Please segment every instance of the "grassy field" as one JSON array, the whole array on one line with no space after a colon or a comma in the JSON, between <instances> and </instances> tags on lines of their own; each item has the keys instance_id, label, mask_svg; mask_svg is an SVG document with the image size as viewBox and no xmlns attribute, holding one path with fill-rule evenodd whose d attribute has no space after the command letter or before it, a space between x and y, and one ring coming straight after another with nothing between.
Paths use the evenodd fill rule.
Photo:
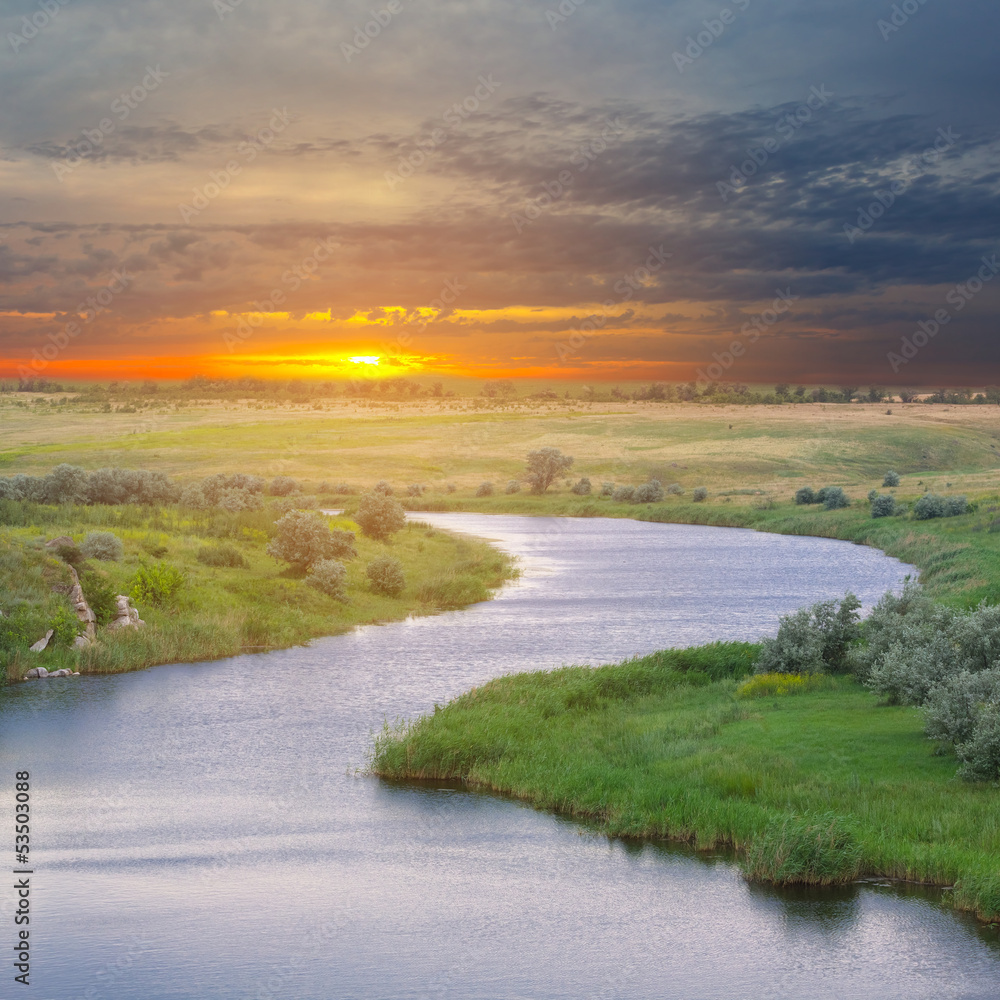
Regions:
<instances>
[{"instance_id":1,"label":"grassy field","mask_svg":"<svg viewBox=\"0 0 1000 1000\"><path fill-rule=\"evenodd\" d=\"M935 756L916 709L878 706L873 695L848 678L825 677L802 693L747 699L739 698L737 678L751 668L755 647L733 643L692 650L673 650L610 667L579 667L501 677L469 692L428 716L380 734L370 762L374 772L389 778L455 779L570 815L590 819L609 835L683 840L705 850L724 844L737 850L744 867L753 878L782 882L834 883L875 875L952 887L951 902L985 920L1000 921L1000 827L996 787L956 781L954 757Z\"/></svg>"},{"instance_id":2,"label":"grassy field","mask_svg":"<svg viewBox=\"0 0 1000 1000\"><path fill-rule=\"evenodd\" d=\"M157 469L185 480L220 472L252 471L265 476L288 474L313 485L323 480L343 480L362 486L383 477L401 488L416 481L440 492L450 483L469 491L488 479L502 485L523 472L526 452L551 445L575 457L574 476L639 483L653 475L665 484L677 481L688 489L705 485L713 494L742 489L757 490L781 500L805 483L867 489L889 467L905 475L908 488L916 490L919 482L941 492L952 481L955 491L974 493L997 488L1000 465L1000 408L992 406L891 405L841 404L742 407L642 402L599 404L560 401L532 406L461 400L430 404L333 402L264 408L233 404L211 404L128 413L105 413L72 405L20 407L0 396L0 423L3 427L0 473L43 472L64 461L90 468L111 465ZM732 503L751 502L751 498L732 496Z\"/></svg>"},{"instance_id":3,"label":"grassy field","mask_svg":"<svg viewBox=\"0 0 1000 1000\"><path fill-rule=\"evenodd\" d=\"M266 510L233 515L135 507L45 507L30 505L25 524L0 528L0 609L8 612L0 627L0 654L8 681L19 680L30 666L75 666L85 672L114 672L170 662L197 661L299 644L316 637L346 631L354 625L394 620L484 600L514 572L510 560L486 544L411 522L386 543L365 538L348 518L330 518L332 527L356 532L358 557L347 562L347 600L342 602L319 592L264 552L272 530L273 518ZM80 575L89 600L100 591L128 595L140 566L163 563L180 570L186 581L174 597L160 605L136 601L145 629L99 633L100 642L78 654L66 647L78 629L66 597L52 592L53 585L65 587L69 577L65 565L42 546L45 540L66 534L78 542L92 530L111 531L124 542L124 557L118 562L89 560ZM372 592L364 571L368 562L386 553L400 560L407 584L398 598ZM199 552L218 550L224 544L237 551L244 561L244 567L212 566L198 560ZM59 627L52 648L38 654L27 652L27 646L55 624ZM9 610L21 603L35 609L15 622Z\"/></svg>"}]
</instances>

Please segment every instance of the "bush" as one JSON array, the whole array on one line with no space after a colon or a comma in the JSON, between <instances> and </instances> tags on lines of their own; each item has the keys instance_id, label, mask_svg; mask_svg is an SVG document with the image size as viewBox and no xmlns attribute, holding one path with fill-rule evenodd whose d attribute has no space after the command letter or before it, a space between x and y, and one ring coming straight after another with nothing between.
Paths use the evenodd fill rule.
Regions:
<instances>
[{"instance_id":1,"label":"bush","mask_svg":"<svg viewBox=\"0 0 1000 1000\"><path fill-rule=\"evenodd\" d=\"M634 502L635 487L623 485L615 488L612 499L616 502L623 502L630 503Z\"/></svg>"},{"instance_id":2,"label":"bush","mask_svg":"<svg viewBox=\"0 0 1000 1000\"><path fill-rule=\"evenodd\" d=\"M216 506L230 513L237 513L247 510L257 510L263 508L263 501L259 492L239 487L226 489L220 492L216 501Z\"/></svg>"},{"instance_id":3,"label":"bush","mask_svg":"<svg viewBox=\"0 0 1000 1000\"><path fill-rule=\"evenodd\" d=\"M340 495L351 495L356 492L355 488L345 482L339 482L333 488L333 493Z\"/></svg>"},{"instance_id":4,"label":"bush","mask_svg":"<svg viewBox=\"0 0 1000 1000\"><path fill-rule=\"evenodd\" d=\"M76 544L71 542L61 544L55 547L54 552L56 556L75 568L79 568L84 561L84 557L80 549Z\"/></svg>"},{"instance_id":5,"label":"bush","mask_svg":"<svg viewBox=\"0 0 1000 1000\"><path fill-rule=\"evenodd\" d=\"M281 517L275 524L276 535L267 546L266 552L277 560L286 562L302 571L321 559L352 559L356 554L354 546L354 533L344 531L331 531L325 519L313 511L292 510Z\"/></svg>"},{"instance_id":6,"label":"bush","mask_svg":"<svg viewBox=\"0 0 1000 1000\"><path fill-rule=\"evenodd\" d=\"M612 482L602 482L601 487L600 496L609 498L613 496L615 489L615 484Z\"/></svg>"},{"instance_id":7,"label":"bush","mask_svg":"<svg viewBox=\"0 0 1000 1000\"><path fill-rule=\"evenodd\" d=\"M963 671L946 679L931 691L924 706L925 718L925 733L928 738L951 747L971 740L977 724L986 704L1000 701L1000 669L996 668L976 673Z\"/></svg>"},{"instance_id":8,"label":"bush","mask_svg":"<svg viewBox=\"0 0 1000 1000\"><path fill-rule=\"evenodd\" d=\"M475 497L486 497L494 495L494 488L492 482L482 482L477 488L475 492Z\"/></svg>"},{"instance_id":9,"label":"bush","mask_svg":"<svg viewBox=\"0 0 1000 1000\"><path fill-rule=\"evenodd\" d=\"M225 543L215 547L202 547L196 554L197 561L205 565L214 567L235 568L245 569L249 568L249 563L240 551L231 544Z\"/></svg>"},{"instance_id":10,"label":"bush","mask_svg":"<svg viewBox=\"0 0 1000 1000\"><path fill-rule=\"evenodd\" d=\"M85 597L95 616L97 624L101 626L106 625L116 617L117 613L116 591L106 577L93 571L80 574L80 583Z\"/></svg>"},{"instance_id":11,"label":"bush","mask_svg":"<svg viewBox=\"0 0 1000 1000\"><path fill-rule=\"evenodd\" d=\"M822 498L822 502L825 510L834 510L848 507L850 502L846 495L841 487L826 487L821 490Z\"/></svg>"},{"instance_id":12,"label":"bush","mask_svg":"<svg viewBox=\"0 0 1000 1000\"><path fill-rule=\"evenodd\" d=\"M582 477L571 489L572 493L583 496L591 494L592 486L590 479L586 477Z\"/></svg>"},{"instance_id":13,"label":"bush","mask_svg":"<svg viewBox=\"0 0 1000 1000\"><path fill-rule=\"evenodd\" d=\"M815 493L811 487L802 487L795 492L795 504L802 505L813 504L819 502L816 497Z\"/></svg>"},{"instance_id":14,"label":"bush","mask_svg":"<svg viewBox=\"0 0 1000 1000\"><path fill-rule=\"evenodd\" d=\"M780 619L777 637L762 640L760 655L755 665L755 672L759 674L786 673L801 674L846 672L849 668L848 647L859 635L858 624L860 603L854 594L848 592L839 604L834 600L816 603L810 608L803 608Z\"/></svg>"},{"instance_id":15,"label":"bush","mask_svg":"<svg viewBox=\"0 0 1000 1000\"><path fill-rule=\"evenodd\" d=\"M926 493L914 503L914 517L918 520L958 516L968 512L969 505L965 496L944 497L931 493Z\"/></svg>"},{"instance_id":16,"label":"bush","mask_svg":"<svg viewBox=\"0 0 1000 1000\"><path fill-rule=\"evenodd\" d=\"M396 559L383 555L372 561L366 569L366 574L369 580L373 591L389 596L398 596L405 587L405 579L400 562Z\"/></svg>"},{"instance_id":17,"label":"bush","mask_svg":"<svg viewBox=\"0 0 1000 1000\"><path fill-rule=\"evenodd\" d=\"M272 496L289 496L295 493L301 492L300 486L293 478L283 475L279 475L272 480L269 491Z\"/></svg>"},{"instance_id":18,"label":"bush","mask_svg":"<svg viewBox=\"0 0 1000 1000\"><path fill-rule=\"evenodd\" d=\"M401 505L388 494L373 491L362 495L357 512L354 518L366 536L379 540L385 540L405 525L405 513Z\"/></svg>"},{"instance_id":19,"label":"bush","mask_svg":"<svg viewBox=\"0 0 1000 1000\"><path fill-rule=\"evenodd\" d=\"M638 503L651 503L663 501L664 493L661 485L658 480L653 479L648 482L636 488L633 497L633 502Z\"/></svg>"},{"instance_id":20,"label":"bush","mask_svg":"<svg viewBox=\"0 0 1000 1000\"><path fill-rule=\"evenodd\" d=\"M893 516L897 514L897 503L893 496L887 494L885 495L877 495L871 501L871 514L872 518L879 518Z\"/></svg>"},{"instance_id":21,"label":"bush","mask_svg":"<svg viewBox=\"0 0 1000 1000\"><path fill-rule=\"evenodd\" d=\"M446 492L450 494L456 492L457 486L453 483L449 483L446 487Z\"/></svg>"},{"instance_id":22,"label":"bush","mask_svg":"<svg viewBox=\"0 0 1000 1000\"><path fill-rule=\"evenodd\" d=\"M702 502L706 500L708 493L707 488L703 487L697 487L692 494L692 498L694 502Z\"/></svg>"},{"instance_id":23,"label":"bush","mask_svg":"<svg viewBox=\"0 0 1000 1000\"><path fill-rule=\"evenodd\" d=\"M892 470L888 470L885 474L882 485L885 488L894 488L900 486L901 481L899 474Z\"/></svg>"},{"instance_id":24,"label":"bush","mask_svg":"<svg viewBox=\"0 0 1000 1000\"><path fill-rule=\"evenodd\" d=\"M554 480L570 469L573 463L573 458L562 454L560 450L550 447L546 447L529 453L527 459L527 473L525 478L531 487L531 492L537 494L543 494Z\"/></svg>"},{"instance_id":25,"label":"bush","mask_svg":"<svg viewBox=\"0 0 1000 1000\"><path fill-rule=\"evenodd\" d=\"M384 479L377 482L372 489L373 494L383 495L387 497L391 497L395 494L391 486L391 485Z\"/></svg>"},{"instance_id":26,"label":"bush","mask_svg":"<svg viewBox=\"0 0 1000 1000\"><path fill-rule=\"evenodd\" d=\"M305 581L308 585L337 600L346 601L346 569L341 562L331 559L319 559L313 564Z\"/></svg>"},{"instance_id":27,"label":"bush","mask_svg":"<svg viewBox=\"0 0 1000 1000\"><path fill-rule=\"evenodd\" d=\"M673 483L668 486L666 490L667 494L672 495L681 495L684 493L684 489L680 485L679 483Z\"/></svg>"},{"instance_id":28,"label":"bush","mask_svg":"<svg viewBox=\"0 0 1000 1000\"><path fill-rule=\"evenodd\" d=\"M106 561L117 561L121 559L124 551L123 542L111 532L99 531L88 533L81 544L80 551L85 558Z\"/></svg>"},{"instance_id":29,"label":"bush","mask_svg":"<svg viewBox=\"0 0 1000 1000\"><path fill-rule=\"evenodd\" d=\"M185 584L185 576L172 565L160 562L152 565L141 565L132 582L129 595L135 604L149 604L160 606L167 604Z\"/></svg>"},{"instance_id":30,"label":"bush","mask_svg":"<svg viewBox=\"0 0 1000 1000\"><path fill-rule=\"evenodd\" d=\"M181 494L180 499L180 503L184 506L197 510L204 510L211 506L203 491L199 485L192 485L185 488Z\"/></svg>"},{"instance_id":31,"label":"bush","mask_svg":"<svg viewBox=\"0 0 1000 1000\"><path fill-rule=\"evenodd\" d=\"M520 490L520 482L514 478L508 481L504 492L509 495L518 493Z\"/></svg>"},{"instance_id":32,"label":"bush","mask_svg":"<svg viewBox=\"0 0 1000 1000\"><path fill-rule=\"evenodd\" d=\"M963 765L958 772L959 776L967 780L982 781L996 781L1000 776L1000 703L993 701L984 706L970 739L956 746L956 752Z\"/></svg>"},{"instance_id":33,"label":"bush","mask_svg":"<svg viewBox=\"0 0 1000 1000\"><path fill-rule=\"evenodd\" d=\"M420 497L423 492L423 487L418 484L412 484L407 487L407 495L411 497Z\"/></svg>"}]
</instances>

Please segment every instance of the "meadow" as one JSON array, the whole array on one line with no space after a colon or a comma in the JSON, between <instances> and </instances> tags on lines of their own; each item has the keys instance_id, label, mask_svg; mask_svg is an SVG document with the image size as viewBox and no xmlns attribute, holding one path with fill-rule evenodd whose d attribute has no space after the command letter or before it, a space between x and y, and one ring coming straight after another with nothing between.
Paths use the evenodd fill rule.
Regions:
<instances>
[{"instance_id":1,"label":"meadow","mask_svg":"<svg viewBox=\"0 0 1000 1000\"><path fill-rule=\"evenodd\" d=\"M0 620L0 648L8 681L18 681L31 666L70 667L88 673L118 672L173 662L200 661L295 645L361 625L397 620L412 614L426 614L483 600L515 572L508 558L483 542L448 534L414 521L384 542L366 538L349 518L329 517L330 527L356 533L357 558L347 560L346 600L338 600L306 584L305 574L276 561L264 549L273 532L274 512L265 510L236 513L190 511L179 507L6 505L0 536L0 608L7 608L7 617ZM140 567L170 566L184 578L180 589L166 601L135 600L145 628L99 632L99 642L79 653L67 647L78 627L65 599L52 592L53 585L65 588L70 579L64 563L43 545L45 540L64 535L79 543L91 531L110 531L123 542L124 553L119 561L87 560L80 568L84 591L93 606L102 595L130 594ZM396 597L374 591L366 577L366 566L383 554L400 561L406 584ZM40 654L28 652L26 647L54 626L58 632L49 648ZM12 620L9 609L20 601L35 609L21 621Z\"/></svg>"}]
</instances>

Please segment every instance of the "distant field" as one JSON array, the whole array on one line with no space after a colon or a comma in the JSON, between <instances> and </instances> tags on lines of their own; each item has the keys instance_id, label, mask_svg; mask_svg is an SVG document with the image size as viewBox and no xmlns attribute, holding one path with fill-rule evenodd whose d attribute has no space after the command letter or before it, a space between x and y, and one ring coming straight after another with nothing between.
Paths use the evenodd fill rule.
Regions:
<instances>
[{"instance_id":1,"label":"distant field","mask_svg":"<svg viewBox=\"0 0 1000 1000\"><path fill-rule=\"evenodd\" d=\"M466 399L438 403L348 403L262 408L223 404L122 413L102 413L72 405L19 407L0 402L0 473L42 472L63 461L91 468L109 465L144 467L191 479L217 472L249 471L268 476L285 473L312 483L343 480L362 486L383 478L401 486L416 482L442 491L448 482L470 489L487 479L503 484L522 473L525 453L548 444L575 456L574 476L638 483L651 476L691 488L704 485L712 492L754 488L782 500L804 483L868 488L889 466L935 490L992 491L1000 484L1000 407L905 404L869 404L741 407L645 403L588 404L556 402L485 409Z\"/></svg>"}]
</instances>

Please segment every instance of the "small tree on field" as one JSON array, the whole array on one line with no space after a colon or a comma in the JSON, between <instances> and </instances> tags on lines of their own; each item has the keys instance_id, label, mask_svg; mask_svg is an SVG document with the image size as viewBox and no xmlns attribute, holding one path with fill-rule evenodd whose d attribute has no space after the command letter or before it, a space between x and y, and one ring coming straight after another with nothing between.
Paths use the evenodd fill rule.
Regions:
<instances>
[{"instance_id":1,"label":"small tree on field","mask_svg":"<svg viewBox=\"0 0 1000 1000\"><path fill-rule=\"evenodd\" d=\"M379 540L384 540L404 526L405 522L405 513L403 507L392 497L383 493L373 491L362 495L357 512L354 518L366 536Z\"/></svg>"},{"instance_id":2,"label":"small tree on field","mask_svg":"<svg viewBox=\"0 0 1000 1000\"><path fill-rule=\"evenodd\" d=\"M552 483L556 479L569 470L573 463L573 458L565 455L558 449L550 447L546 447L529 453L527 459L527 473L525 477L531 487L531 492L537 494L543 494Z\"/></svg>"},{"instance_id":3,"label":"small tree on field","mask_svg":"<svg viewBox=\"0 0 1000 1000\"><path fill-rule=\"evenodd\" d=\"M310 511L291 510L275 523L276 536L267 546L266 552L277 560L286 562L297 569L303 570L324 559L351 558L356 555L353 532L332 531L321 515Z\"/></svg>"},{"instance_id":4,"label":"small tree on field","mask_svg":"<svg viewBox=\"0 0 1000 1000\"><path fill-rule=\"evenodd\" d=\"M893 488L899 486L901 481L899 474L892 470L888 470L885 474L883 482L883 487Z\"/></svg>"},{"instance_id":5,"label":"small tree on field","mask_svg":"<svg viewBox=\"0 0 1000 1000\"><path fill-rule=\"evenodd\" d=\"M476 497L481 497L492 496L494 492L493 482L482 482L475 492Z\"/></svg>"},{"instance_id":6,"label":"small tree on field","mask_svg":"<svg viewBox=\"0 0 1000 1000\"><path fill-rule=\"evenodd\" d=\"M589 495L592 490L592 485L590 479L586 477L583 477L573 486L571 491L575 494L580 495Z\"/></svg>"}]
</instances>

